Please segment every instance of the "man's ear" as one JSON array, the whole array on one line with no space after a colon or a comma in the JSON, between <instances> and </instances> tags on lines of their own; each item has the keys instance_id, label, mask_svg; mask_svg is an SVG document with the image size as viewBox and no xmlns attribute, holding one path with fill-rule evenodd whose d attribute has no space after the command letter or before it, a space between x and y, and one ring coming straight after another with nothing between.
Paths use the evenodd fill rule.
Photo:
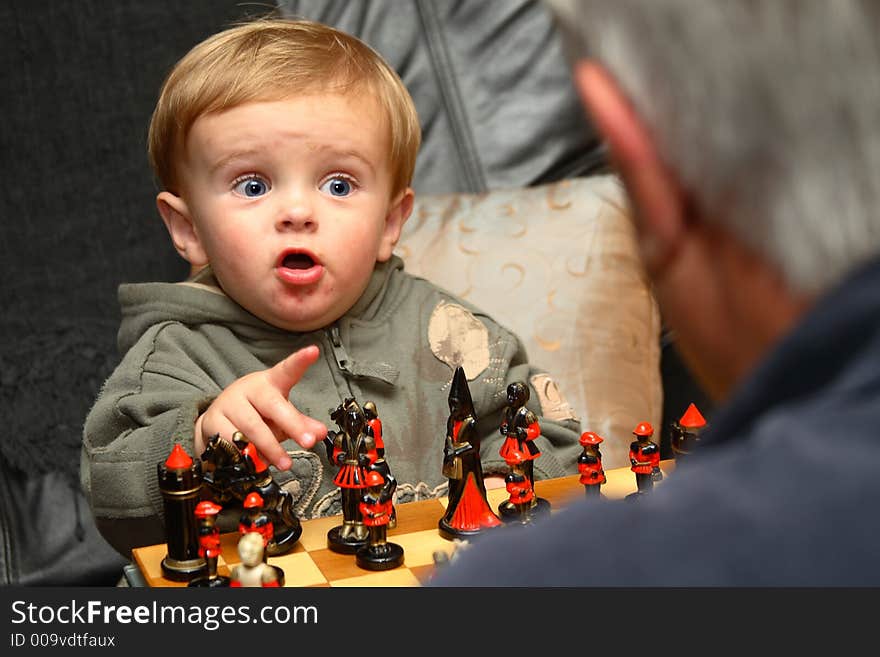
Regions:
<instances>
[{"instance_id":1,"label":"man's ear","mask_svg":"<svg viewBox=\"0 0 880 657\"><path fill-rule=\"evenodd\" d=\"M392 202L387 215L377 258L378 262L385 262L390 258L398 241L403 227L412 212L414 203L414 191L408 187L399 194Z\"/></svg>"},{"instance_id":2,"label":"man's ear","mask_svg":"<svg viewBox=\"0 0 880 657\"><path fill-rule=\"evenodd\" d=\"M163 191L157 195L156 202L158 210L165 224L177 252L195 268L199 268L209 263L207 256L194 225L186 203L183 199L167 191Z\"/></svg>"},{"instance_id":3,"label":"man's ear","mask_svg":"<svg viewBox=\"0 0 880 657\"><path fill-rule=\"evenodd\" d=\"M589 60L582 60L574 67L574 82L594 124L607 141L612 159L633 203L641 247L646 266L650 269L661 270L675 252L678 244L686 229L686 202L677 179L664 164L658 154L652 137L616 82L600 64Z\"/></svg>"}]
</instances>

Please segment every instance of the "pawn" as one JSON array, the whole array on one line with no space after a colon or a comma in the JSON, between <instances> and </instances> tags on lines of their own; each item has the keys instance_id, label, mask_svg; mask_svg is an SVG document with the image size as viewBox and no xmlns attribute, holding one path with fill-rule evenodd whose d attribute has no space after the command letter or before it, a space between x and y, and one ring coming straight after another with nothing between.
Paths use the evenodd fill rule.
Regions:
<instances>
[{"instance_id":1,"label":"pawn","mask_svg":"<svg viewBox=\"0 0 880 657\"><path fill-rule=\"evenodd\" d=\"M261 556L263 563L268 563L269 552L273 548L275 539L274 525L269 515L264 509L262 497L256 492L252 492L247 495L243 504L244 511L240 518L238 530L242 536L251 533L260 536L262 543ZM280 587L284 585L284 572L279 566L270 566L275 572Z\"/></svg>"},{"instance_id":2,"label":"pawn","mask_svg":"<svg viewBox=\"0 0 880 657\"><path fill-rule=\"evenodd\" d=\"M634 499L639 496L652 492L656 474L660 472L659 468L660 454L659 446L651 440L653 433L653 428L649 422L640 422L633 431L636 440L631 443L629 454L631 465L631 471L635 473L637 488L637 492L627 495L627 499Z\"/></svg>"},{"instance_id":3,"label":"pawn","mask_svg":"<svg viewBox=\"0 0 880 657\"><path fill-rule=\"evenodd\" d=\"M267 564L264 560L265 549L263 540L258 532L248 532L241 535L237 549L241 563L234 568L231 573L231 587L280 587L283 583L279 580L276 568Z\"/></svg>"},{"instance_id":4,"label":"pawn","mask_svg":"<svg viewBox=\"0 0 880 657\"><path fill-rule=\"evenodd\" d=\"M537 497L534 492L531 481L527 475L525 468L527 460L524 454L516 449L508 449L505 458L510 470L505 478L506 489L510 497L498 507L499 515L506 523L517 522L521 524L528 524L539 516L549 514L550 506L547 501Z\"/></svg>"},{"instance_id":5,"label":"pawn","mask_svg":"<svg viewBox=\"0 0 880 657\"><path fill-rule=\"evenodd\" d=\"M195 514L199 521L198 535L199 547L199 555L206 561L207 574L196 578L189 582L188 587L225 587L230 585L230 578L218 574L217 570L218 560L220 553L220 540L219 529L216 525L216 518L222 507L216 503L205 500L196 505Z\"/></svg>"},{"instance_id":6,"label":"pawn","mask_svg":"<svg viewBox=\"0 0 880 657\"><path fill-rule=\"evenodd\" d=\"M391 472L385 456L382 422L378 415L376 404L372 400L364 403L363 409L365 420L365 433L373 439L373 450L367 453L370 460L369 469L378 471L386 478L386 488L390 489L392 494L396 488L397 483ZM397 524L396 507L392 506L391 519L388 525L388 529L394 529Z\"/></svg>"},{"instance_id":7,"label":"pawn","mask_svg":"<svg viewBox=\"0 0 880 657\"><path fill-rule=\"evenodd\" d=\"M606 480L599 449L599 445L604 439L594 432L583 432L579 441L584 450L578 459L578 468L580 475L579 482L585 487L585 497L595 499L601 497L600 492L601 486Z\"/></svg>"},{"instance_id":8,"label":"pawn","mask_svg":"<svg viewBox=\"0 0 880 657\"><path fill-rule=\"evenodd\" d=\"M240 518L238 529L241 535L252 532L258 534L262 537L263 545L263 562L267 561L269 543L274 540L274 527L271 519L264 509L262 497L256 492L250 492L242 503L244 511Z\"/></svg>"},{"instance_id":9,"label":"pawn","mask_svg":"<svg viewBox=\"0 0 880 657\"><path fill-rule=\"evenodd\" d=\"M385 489L385 479L379 471L369 471L366 476L367 489L362 498L359 508L365 525L369 530L369 536L367 544L356 551L356 562L359 567L369 570L388 570L402 565L404 558L404 550L399 544L387 542L387 527L391 517L392 507L392 500L382 494Z\"/></svg>"}]
</instances>

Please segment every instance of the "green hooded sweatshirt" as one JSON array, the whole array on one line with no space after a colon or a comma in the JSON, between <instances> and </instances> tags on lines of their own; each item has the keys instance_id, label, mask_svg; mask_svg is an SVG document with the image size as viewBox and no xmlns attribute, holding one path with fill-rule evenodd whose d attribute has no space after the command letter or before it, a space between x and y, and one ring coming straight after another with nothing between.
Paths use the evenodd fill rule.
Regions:
<instances>
[{"instance_id":1,"label":"green hooded sweatshirt","mask_svg":"<svg viewBox=\"0 0 880 657\"><path fill-rule=\"evenodd\" d=\"M81 476L98 528L111 545L127 556L132 547L164 542L163 507L156 469L177 442L193 457L195 420L225 387L244 375L271 367L296 350L315 343L322 354L290 392L290 401L302 412L335 429L329 415L346 397L375 402L382 423L387 462L397 482L398 503L446 495L447 485L442 466L450 384L457 364L465 368L478 422L483 473L505 475L508 467L498 453L502 443L499 427L506 401L506 386L515 381L529 382L531 395L527 406L538 415L542 433L536 442L543 454L533 462L536 479L577 473L579 426L565 403L543 410L534 384L544 387L553 380L529 365L523 345L517 336L474 307L427 281L404 272L402 261L396 257L377 265L366 290L352 309L331 326L304 334L275 328L249 313L221 291L208 268L188 282L131 284L119 286L122 320L117 341L123 359L105 383L84 424ZM323 444L306 451L289 439L283 443L294 463L286 473L272 469L273 478L294 497L296 513L302 520L340 512L340 495L332 480L338 468L328 463Z\"/></svg>"}]
</instances>

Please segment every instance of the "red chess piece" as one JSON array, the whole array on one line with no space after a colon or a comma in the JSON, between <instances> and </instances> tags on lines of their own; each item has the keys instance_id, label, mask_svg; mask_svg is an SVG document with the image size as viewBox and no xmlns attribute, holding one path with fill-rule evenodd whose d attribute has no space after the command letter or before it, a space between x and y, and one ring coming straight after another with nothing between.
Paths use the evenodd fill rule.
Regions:
<instances>
[{"instance_id":1,"label":"red chess piece","mask_svg":"<svg viewBox=\"0 0 880 657\"><path fill-rule=\"evenodd\" d=\"M581 436L579 441L584 450L578 459L578 468L580 475L579 481L585 488L585 496L590 497L599 497L601 486L606 480L599 449L599 445L604 439L594 432L584 432Z\"/></svg>"},{"instance_id":2,"label":"red chess piece","mask_svg":"<svg viewBox=\"0 0 880 657\"><path fill-rule=\"evenodd\" d=\"M246 497L243 503L244 511L240 518L238 530L241 536L250 533L258 534L262 542L261 558L263 563L267 565L270 547L275 547L275 529L270 515L265 511L263 498L256 492L251 492ZM273 566L275 581L277 586L283 586L284 580L284 571L278 566Z\"/></svg>"},{"instance_id":3,"label":"red chess piece","mask_svg":"<svg viewBox=\"0 0 880 657\"><path fill-rule=\"evenodd\" d=\"M385 453L385 449L382 430L382 422L378 415L376 404L371 401L366 401L363 407L363 410L366 421L366 429L373 439L377 458L383 458Z\"/></svg>"},{"instance_id":4,"label":"red chess piece","mask_svg":"<svg viewBox=\"0 0 880 657\"><path fill-rule=\"evenodd\" d=\"M359 510L362 516L364 525L369 528L369 539L366 545L356 551L356 563L359 567L370 570L386 570L400 566L404 559L404 550L400 545L387 541L387 530L391 518L393 505L391 499L383 494L386 483L385 476L374 470L367 473L365 479L366 489L359 504Z\"/></svg>"},{"instance_id":5,"label":"red chess piece","mask_svg":"<svg viewBox=\"0 0 880 657\"><path fill-rule=\"evenodd\" d=\"M631 470L635 473L638 492L627 496L630 500L634 496L647 493L652 490L655 479L655 473L659 473L660 450L658 445L651 440L653 433L653 426L647 422L640 422L633 431L633 435L638 439L630 444L629 456L631 464Z\"/></svg>"},{"instance_id":6,"label":"red chess piece","mask_svg":"<svg viewBox=\"0 0 880 657\"><path fill-rule=\"evenodd\" d=\"M193 580L189 583L189 587L210 587L229 586L229 578L218 574L217 569L218 559L221 553L219 528L215 525L217 514L222 510L221 506L209 500L201 501L196 507L195 515L199 520L199 554L204 558L207 565L207 575Z\"/></svg>"},{"instance_id":7,"label":"red chess piece","mask_svg":"<svg viewBox=\"0 0 880 657\"><path fill-rule=\"evenodd\" d=\"M507 450L506 462L510 469L505 478L505 487L509 495L508 504L516 510L518 519L523 524L530 522L531 518L531 508L535 495L530 481L526 475L524 468L526 458L524 454L516 449ZM509 522L510 518L504 513L503 506L498 508L500 515Z\"/></svg>"},{"instance_id":8,"label":"red chess piece","mask_svg":"<svg viewBox=\"0 0 880 657\"><path fill-rule=\"evenodd\" d=\"M677 423L673 422L671 428L671 444L673 452L677 459L690 454L699 442L701 434L707 426L707 422L696 406L692 402Z\"/></svg>"},{"instance_id":9,"label":"red chess piece","mask_svg":"<svg viewBox=\"0 0 880 657\"><path fill-rule=\"evenodd\" d=\"M256 492L252 492L248 494L243 503L244 512L240 519L238 529L240 534L255 532L261 535L263 542L263 560L266 561L268 554L268 546L274 539L274 526L271 519L264 509L263 498Z\"/></svg>"}]
</instances>

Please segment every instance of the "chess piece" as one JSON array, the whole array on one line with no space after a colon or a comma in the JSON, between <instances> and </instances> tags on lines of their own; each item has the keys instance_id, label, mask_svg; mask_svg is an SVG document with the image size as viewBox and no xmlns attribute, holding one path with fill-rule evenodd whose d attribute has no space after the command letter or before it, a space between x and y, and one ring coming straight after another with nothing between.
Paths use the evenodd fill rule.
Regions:
<instances>
[{"instance_id":1,"label":"chess piece","mask_svg":"<svg viewBox=\"0 0 880 657\"><path fill-rule=\"evenodd\" d=\"M385 454L385 449L382 431L382 422L378 415L376 404L371 401L366 401L363 407L363 410L366 422L366 429L373 439L378 458L383 458Z\"/></svg>"},{"instance_id":2,"label":"chess piece","mask_svg":"<svg viewBox=\"0 0 880 657\"><path fill-rule=\"evenodd\" d=\"M460 365L455 371L448 398L450 413L447 423L444 451L443 474L449 479L448 500L445 514L438 522L439 533L446 539L466 538L502 524L488 503L480 458L480 439L476 429L476 420L473 404L464 370Z\"/></svg>"},{"instance_id":3,"label":"chess piece","mask_svg":"<svg viewBox=\"0 0 880 657\"><path fill-rule=\"evenodd\" d=\"M356 562L359 567L370 570L388 570L402 565L404 558L404 550L400 545L387 541L387 530L391 515L392 504L390 498L384 495L386 480L379 471L369 471L366 476L367 488L359 505L364 524L369 530L369 539L366 545L356 551Z\"/></svg>"},{"instance_id":4,"label":"chess piece","mask_svg":"<svg viewBox=\"0 0 880 657\"><path fill-rule=\"evenodd\" d=\"M263 501L260 495L255 492L250 492L243 502L244 512L241 516L238 529L240 534L252 532L258 533L261 537L263 542L263 558L266 562L268 555L268 546L274 539L274 528L271 519L263 508Z\"/></svg>"},{"instance_id":5,"label":"chess piece","mask_svg":"<svg viewBox=\"0 0 880 657\"><path fill-rule=\"evenodd\" d=\"M697 447L700 440L700 434L707 428L707 422L696 406L691 402L682 417L671 425L671 447L676 459L684 458Z\"/></svg>"},{"instance_id":6,"label":"chess piece","mask_svg":"<svg viewBox=\"0 0 880 657\"><path fill-rule=\"evenodd\" d=\"M599 498L601 486L607 480L602 465L601 456L599 445L604 439L594 432L583 432L579 441L583 449L582 453L578 458L578 468L580 475L579 482L585 487L585 497L593 499Z\"/></svg>"},{"instance_id":7,"label":"chess piece","mask_svg":"<svg viewBox=\"0 0 880 657\"><path fill-rule=\"evenodd\" d=\"M261 557L264 563L268 563L269 551L274 541L275 532L271 518L264 508L263 501L259 494L255 492L250 492L243 503L244 511L240 518L238 530L242 536L248 533L254 533L260 536L262 543ZM282 569L274 564L269 567L275 571L275 579L279 582L278 586L284 586L284 573Z\"/></svg>"},{"instance_id":8,"label":"chess piece","mask_svg":"<svg viewBox=\"0 0 880 657\"><path fill-rule=\"evenodd\" d=\"M637 439L631 443L629 453L631 465L631 471L635 473L637 488L637 492L627 495L627 499L632 499L650 492L653 488L654 481L653 474L655 469L659 470L660 453L659 446L651 440L653 433L653 428L649 422L640 422L632 432Z\"/></svg>"},{"instance_id":9,"label":"chess piece","mask_svg":"<svg viewBox=\"0 0 880 657\"><path fill-rule=\"evenodd\" d=\"M372 440L374 448L368 451L368 456L370 460L369 470L379 471L385 479L386 493L388 499L392 499L398 483L392 474L385 455L384 441L382 435L382 423L378 416L376 405L371 401L366 401L363 407L364 416L366 420L365 432ZM387 528L392 529L397 526L397 518L396 507L392 505L391 517Z\"/></svg>"},{"instance_id":10,"label":"chess piece","mask_svg":"<svg viewBox=\"0 0 880 657\"><path fill-rule=\"evenodd\" d=\"M235 431L230 442L217 434L210 438L201 457L204 469L204 496L229 511L241 507L250 492L256 492L263 499L263 508L272 522L273 538L266 547L267 556L277 556L288 552L293 549L302 532L301 522L293 510L293 500L290 494L279 486L272 476L269 468L254 447L241 432Z\"/></svg>"},{"instance_id":11,"label":"chess piece","mask_svg":"<svg viewBox=\"0 0 880 657\"><path fill-rule=\"evenodd\" d=\"M457 539L453 539L453 546L451 551L440 549L432 551L432 559L434 571L430 576L432 579L436 572L455 562L460 554L466 550L470 544L467 540Z\"/></svg>"},{"instance_id":12,"label":"chess piece","mask_svg":"<svg viewBox=\"0 0 880 657\"><path fill-rule=\"evenodd\" d=\"M505 478L505 485L509 495L508 500L499 506L499 515L506 523L516 522L520 524L529 524L540 515L549 514L550 508L549 503L533 504L535 497L531 482L526 475L524 466L527 461L524 454L517 449L507 450L506 460L510 470Z\"/></svg>"},{"instance_id":13,"label":"chess piece","mask_svg":"<svg viewBox=\"0 0 880 657\"><path fill-rule=\"evenodd\" d=\"M536 414L525 407L530 397L529 387L523 382L514 382L507 386L507 405L498 431L506 437L498 453L507 462L509 453L514 450L521 452L524 459L523 470L534 491L534 460L540 456L540 450L535 441L540 434L540 427ZM536 496L532 500L532 507L542 506L548 509L540 509L541 513L549 509L549 502ZM507 501L503 506L502 512L511 515L517 515L516 511Z\"/></svg>"},{"instance_id":14,"label":"chess piece","mask_svg":"<svg viewBox=\"0 0 880 657\"><path fill-rule=\"evenodd\" d=\"M230 587L279 587L283 584L278 579L276 570L265 562L265 554L263 538L258 532L246 532L241 535L238 543L237 550L241 563L232 569L230 581Z\"/></svg>"},{"instance_id":15,"label":"chess piece","mask_svg":"<svg viewBox=\"0 0 880 657\"><path fill-rule=\"evenodd\" d=\"M220 553L220 536L219 529L216 525L216 517L223 507L208 500L196 504L195 515L199 520L198 536L199 544L199 555L204 558L207 568L206 574L190 581L188 587L222 587L229 586L230 582L229 578L218 574L217 570L218 560Z\"/></svg>"},{"instance_id":16,"label":"chess piece","mask_svg":"<svg viewBox=\"0 0 880 657\"><path fill-rule=\"evenodd\" d=\"M175 444L165 462L157 464L158 485L163 498L165 536L168 550L161 563L163 575L172 581L188 581L203 572L206 567L205 560L199 555L198 526L195 510L200 494L202 479L201 463L191 458L183 449L180 444Z\"/></svg>"},{"instance_id":17,"label":"chess piece","mask_svg":"<svg viewBox=\"0 0 880 657\"><path fill-rule=\"evenodd\" d=\"M353 398L348 398L330 415L339 427L339 431L330 431L325 439L329 460L340 468L333 482L340 488L342 503L343 523L329 530L327 534L328 548L336 552L347 554L355 553L366 544L369 532L363 521L359 507L363 490L366 486L367 470L370 464L369 452L375 449L371 437L365 433L365 419L362 409Z\"/></svg>"}]
</instances>

